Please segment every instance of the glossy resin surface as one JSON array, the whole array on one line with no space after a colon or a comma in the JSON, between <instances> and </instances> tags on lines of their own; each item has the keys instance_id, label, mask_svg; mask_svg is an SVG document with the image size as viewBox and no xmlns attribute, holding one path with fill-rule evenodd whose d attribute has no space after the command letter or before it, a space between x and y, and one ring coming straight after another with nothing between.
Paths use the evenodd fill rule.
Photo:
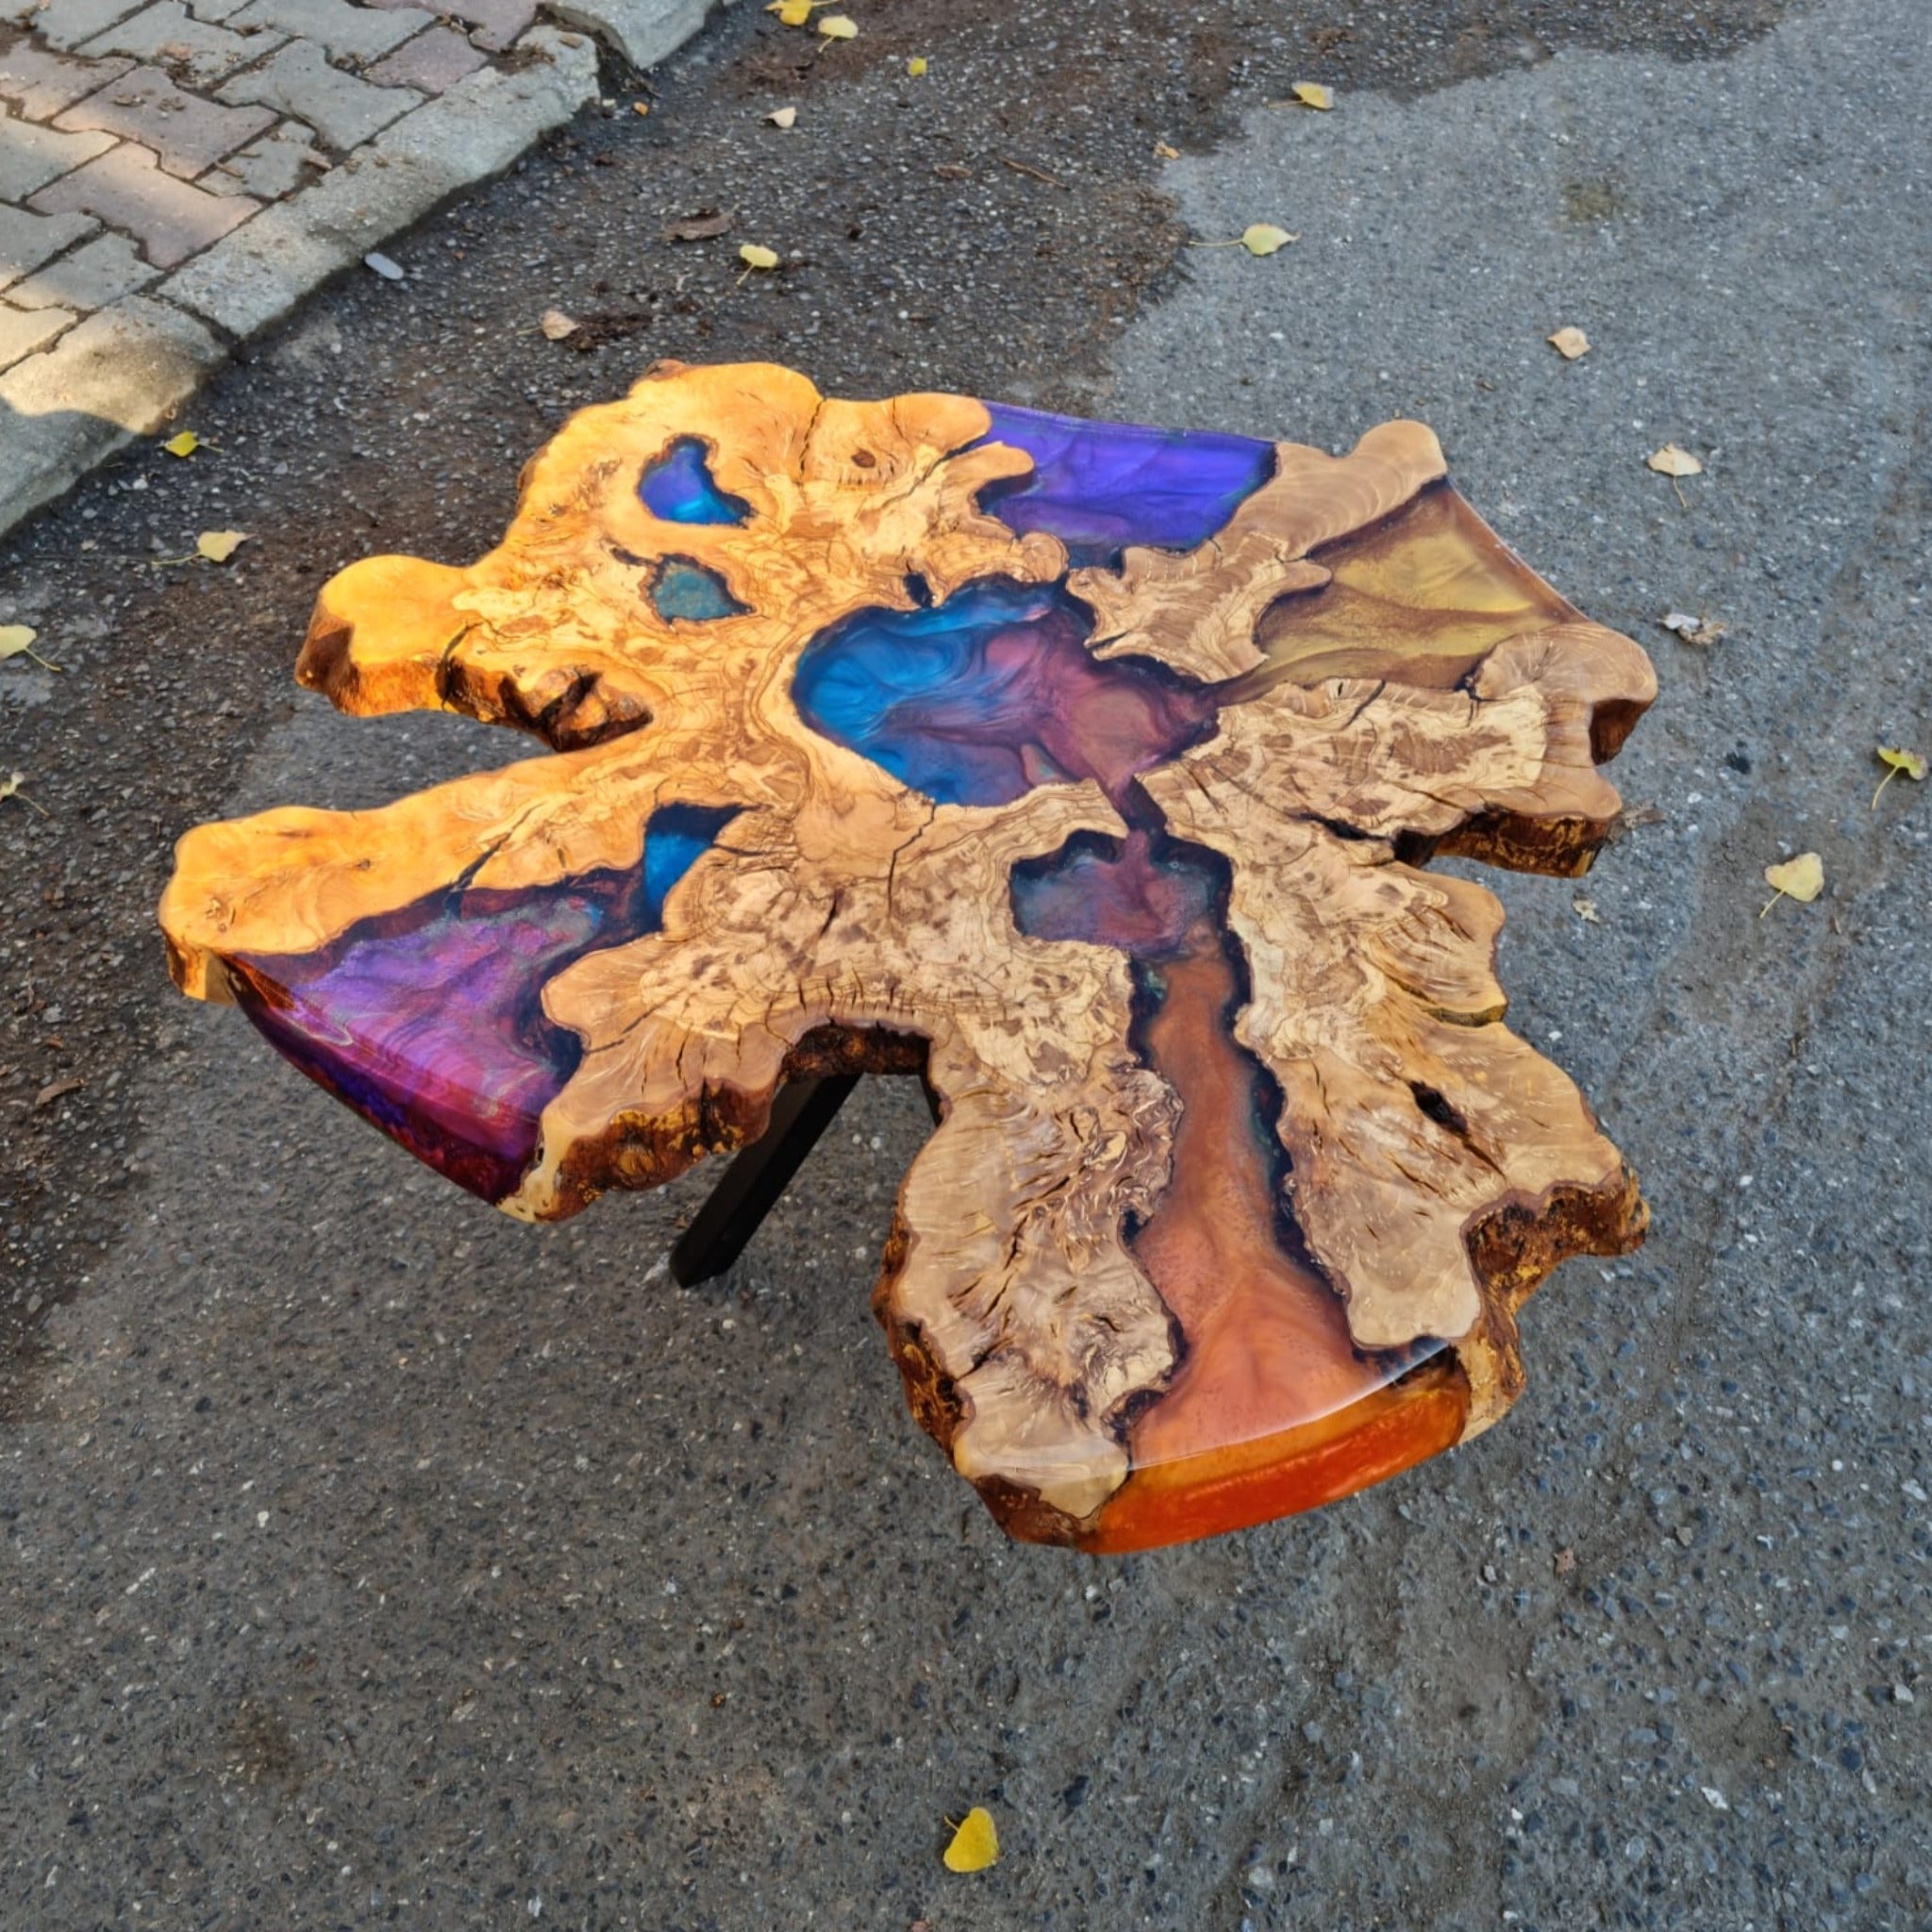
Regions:
<instances>
[{"instance_id":1,"label":"glossy resin surface","mask_svg":"<svg viewBox=\"0 0 1932 1932\"><path fill-rule=\"evenodd\" d=\"M289 1059L440 1172L516 1215L553 1218L756 1136L780 1081L822 1062L903 1066L920 1042L942 1122L908 1175L875 1299L914 1410L1014 1533L1116 1552L1235 1528L1348 1494L1493 1421L1521 1384L1514 1309L1564 1254L1627 1247L1643 1227L1636 1186L1568 1080L1506 1030L1491 958L1501 912L1480 888L1421 869L1442 848L1564 874L1587 865L1618 808L1598 773L1655 690L1641 652L1577 613L1504 548L1447 485L1433 436L1389 424L1340 459L1285 442L1082 423L949 396L838 404L784 370L665 368L621 403L585 412L537 459L505 545L469 570L377 558L325 590L298 673L351 711L440 704L538 731L556 753L354 816L289 809L190 834L161 914L185 990L235 999Z\"/></svg>"}]
</instances>

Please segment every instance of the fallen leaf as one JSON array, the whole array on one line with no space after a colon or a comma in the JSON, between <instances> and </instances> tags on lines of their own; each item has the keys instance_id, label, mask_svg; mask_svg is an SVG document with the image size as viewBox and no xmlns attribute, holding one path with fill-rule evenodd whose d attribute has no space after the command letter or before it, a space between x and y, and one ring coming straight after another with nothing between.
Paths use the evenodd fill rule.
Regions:
<instances>
[{"instance_id":1,"label":"fallen leaf","mask_svg":"<svg viewBox=\"0 0 1932 1932\"><path fill-rule=\"evenodd\" d=\"M1694 476L1703 473L1704 466L1701 460L1674 443L1667 443L1646 458L1647 467L1673 479Z\"/></svg>"},{"instance_id":2,"label":"fallen leaf","mask_svg":"<svg viewBox=\"0 0 1932 1932\"><path fill-rule=\"evenodd\" d=\"M1891 780L1901 773L1915 782L1923 782L1926 776L1927 765L1923 756L1907 749L1879 746L1875 756L1889 768L1874 794L1873 808L1876 808L1879 796ZM5 655L4 648L0 648L0 655Z\"/></svg>"},{"instance_id":3,"label":"fallen leaf","mask_svg":"<svg viewBox=\"0 0 1932 1932\"><path fill-rule=\"evenodd\" d=\"M162 443L162 449L180 459L191 456L203 445L198 436L192 430L183 430Z\"/></svg>"},{"instance_id":4,"label":"fallen leaf","mask_svg":"<svg viewBox=\"0 0 1932 1932\"><path fill-rule=\"evenodd\" d=\"M206 560L217 564L225 563L247 538L245 533L227 530L204 532L199 535L196 541L196 553Z\"/></svg>"},{"instance_id":5,"label":"fallen leaf","mask_svg":"<svg viewBox=\"0 0 1932 1932\"><path fill-rule=\"evenodd\" d=\"M1601 923L1599 910L1593 899L1584 894L1577 894L1573 899L1573 908L1578 917L1586 923L1596 924Z\"/></svg>"},{"instance_id":6,"label":"fallen leaf","mask_svg":"<svg viewBox=\"0 0 1932 1932\"><path fill-rule=\"evenodd\" d=\"M1249 225L1239 238L1240 243L1252 255L1257 257L1269 256L1299 238L1275 225L1263 223L1256 223Z\"/></svg>"},{"instance_id":7,"label":"fallen leaf","mask_svg":"<svg viewBox=\"0 0 1932 1932\"><path fill-rule=\"evenodd\" d=\"M1802 903L1808 903L1816 899L1823 888L1824 877L1822 859L1816 852L1806 852L1788 861L1765 867L1763 874L1765 880L1775 889L1774 896L1759 912L1760 920L1781 897L1789 896Z\"/></svg>"},{"instance_id":8,"label":"fallen leaf","mask_svg":"<svg viewBox=\"0 0 1932 1932\"><path fill-rule=\"evenodd\" d=\"M741 246L738 258L746 264L748 272L753 270L767 271L776 269L779 258L775 251L760 244L747 242Z\"/></svg>"},{"instance_id":9,"label":"fallen leaf","mask_svg":"<svg viewBox=\"0 0 1932 1932\"><path fill-rule=\"evenodd\" d=\"M910 77L924 77L928 72L929 62L925 57L914 57L908 61L907 71Z\"/></svg>"},{"instance_id":10,"label":"fallen leaf","mask_svg":"<svg viewBox=\"0 0 1932 1932\"><path fill-rule=\"evenodd\" d=\"M793 27L802 26L808 21L813 8L813 0L774 0L765 9L776 14L782 25Z\"/></svg>"},{"instance_id":11,"label":"fallen leaf","mask_svg":"<svg viewBox=\"0 0 1932 1932\"><path fill-rule=\"evenodd\" d=\"M846 41L854 39L858 31L856 25L848 16L833 14L823 17L817 23L818 32L826 39Z\"/></svg>"},{"instance_id":12,"label":"fallen leaf","mask_svg":"<svg viewBox=\"0 0 1932 1932\"><path fill-rule=\"evenodd\" d=\"M34 1103L35 1109L39 1111L68 1094L83 1088L86 1083L83 1078L73 1077L50 1083L37 1093Z\"/></svg>"},{"instance_id":13,"label":"fallen leaf","mask_svg":"<svg viewBox=\"0 0 1932 1932\"><path fill-rule=\"evenodd\" d=\"M764 117L768 123L783 129L791 129L796 122L798 108L794 106L787 106L770 112Z\"/></svg>"},{"instance_id":14,"label":"fallen leaf","mask_svg":"<svg viewBox=\"0 0 1932 1932\"><path fill-rule=\"evenodd\" d=\"M1580 327L1566 325L1551 334L1546 340L1567 360L1575 360L1588 354L1591 346L1586 334Z\"/></svg>"},{"instance_id":15,"label":"fallen leaf","mask_svg":"<svg viewBox=\"0 0 1932 1932\"><path fill-rule=\"evenodd\" d=\"M647 117L651 111L650 103L639 101L633 104L633 112L641 117Z\"/></svg>"},{"instance_id":16,"label":"fallen leaf","mask_svg":"<svg viewBox=\"0 0 1932 1932\"><path fill-rule=\"evenodd\" d=\"M391 258L379 252L371 252L363 258L364 265L383 278L392 281L404 280L406 272L401 265Z\"/></svg>"},{"instance_id":17,"label":"fallen leaf","mask_svg":"<svg viewBox=\"0 0 1932 1932\"><path fill-rule=\"evenodd\" d=\"M580 325L576 321L562 310L553 308L545 311L540 323L541 331L549 341L556 341L564 340L576 332Z\"/></svg>"},{"instance_id":18,"label":"fallen leaf","mask_svg":"<svg viewBox=\"0 0 1932 1932\"><path fill-rule=\"evenodd\" d=\"M1659 620L1661 627L1674 632L1686 641L1699 645L1712 645L1725 634L1725 625L1680 611L1671 611Z\"/></svg>"},{"instance_id":19,"label":"fallen leaf","mask_svg":"<svg viewBox=\"0 0 1932 1932\"><path fill-rule=\"evenodd\" d=\"M1574 1549L1567 1546L1555 1553L1553 1559L1553 1570L1558 1576L1572 1574L1577 1565Z\"/></svg>"},{"instance_id":20,"label":"fallen leaf","mask_svg":"<svg viewBox=\"0 0 1932 1932\"><path fill-rule=\"evenodd\" d=\"M942 1857L947 1870L961 1873L974 1873L987 1869L998 1860L999 1851L996 1828L991 1813L983 1807L974 1807L956 1828L954 1836Z\"/></svg>"},{"instance_id":21,"label":"fallen leaf","mask_svg":"<svg viewBox=\"0 0 1932 1932\"><path fill-rule=\"evenodd\" d=\"M46 659L31 648L39 634L34 628L22 625L0 625L0 663L22 654L50 672L58 672L62 668Z\"/></svg>"},{"instance_id":22,"label":"fallen leaf","mask_svg":"<svg viewBox=\"0 0 1932 1932\"><path fill-rule=\"evenodd\" d=\"M1035 165L1009 156L1003 155L999 157L1003 165L1049 186L1064 190L1068 184L1049 172Z\"/></svg>"},{"instance_id":23,"label":"fallen leaf","mask_svg":"<svg viewBox=\"0 0 1932 1932\"><path fill-rule=\"evenodd\" d=\"M1163 142L1156 142L1154 152L1157 158L1169 160L1180 158L1179 150Z\"/></svg>"},{"instance_id":24,"label":"fallen leaf","mask_svg":"<svg viewBox=\"0 0 1932 1932\"><path fill-rule=\"evenodd\" d=\"M1293 84L1291 91L1294 103L1318 110L1326 111L1333 108L1334 100L1333 91L1324 84L1310 82L1298 82Z\"/></svg>"},{"instance_id":25,"label":"fallen leaf","mask_svg":"<svg viewBox=\"0 0 1932 1932\"><path fill-rule=\"evenodd\" d=\"M726 232L735 218L733 211L707 208L675 223L664 232L667 242L694 242L714 238Z\"/></svg>"}]
</instances>

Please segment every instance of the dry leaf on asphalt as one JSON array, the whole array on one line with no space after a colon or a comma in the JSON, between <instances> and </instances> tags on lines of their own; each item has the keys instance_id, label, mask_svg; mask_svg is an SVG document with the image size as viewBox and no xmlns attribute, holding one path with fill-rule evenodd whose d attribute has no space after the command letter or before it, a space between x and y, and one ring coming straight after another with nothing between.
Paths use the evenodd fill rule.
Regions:
<instances>
[{"instance_id":1,"label":"dry leaf on asphalt","mask_svg":"<svg viewBox=\"0 0 1932 1932\"><path fill-rule=\"evenodd\" d=\"M1168 160L1180 158L1180 151L1164 142L1156 142L1154 152L1157 158Z\"/></svg>"},{"instance_id":2,"label":"dry leaf on asphalt","mask_svg":"<svg viewBox=\"0 0 1932 1932\"><path fill-rule=\"evenodd\" d=\"M166 452L177 458L184 458L191 456L203 445L198 436L192 430L182 430L162 443L162 447Z\"/></svg>"},{"instance_id":3,"label":"dry leaf on asphalt","mask_svg":"<svg viewBox=\"0 0 1932 1932\"><path fill-rule=\"evenodd\" d=\"M991 1867L1000 1857L996 1828L991 1814L983 1807L974 1807L958 1824L943 1855L943 1862L948 1870L959 1873L975 1873Z\"/></svg>"},{"instance_id":4,"label":"dry leaf on asphalt","mask_svg":"<svg viewBox=\"0 0 1932 1932\"><path fill-rule=\"evenodd\" d=\"M1723 624L1680 611L1670 611L1659 622L1662 627L1674 633L1687 642L1699 645L1714 645L1726 632Z\"/></svg>"},{"instance_id":5,"label":"dry leaf on asphalt","mask_svg":"<svg viewBox=\"0 0 1932 1932\"><path fill-rule=\"evenodd\" d=\"M1580 919L1586 923L1600 924L1601 920L1598 907L1592 898L1584 894L1577 894L1573 899L1573 908Z\"/></svg>"},{"instance_id":6,"label":"dry leaf on asphalt","mask_svg":"<svg viewBox=\"0 0 1932 1932\"><path fill-rule=\"evenodd\" d=\"M747 242L741 245L739 254L740 259L745 263L747 272L774 270L778 265L779 258L775 251L760 244Z\"/></svg>"},{"instance_id":7,"label":"dry leaf on asphalt","mask_svg":"<svg viewBox=\"0 0 1932 1932\"><path fill-rule=\"evenodd\" d=\"M48 1084L38 1092L33 1104L36 1110L42 1109L66 1095L83 1088L86 1083L83 1078L71 1077Z\"/></svg>"},{"instance_id":8,"label":"dry leaf on asphalt","mask_svg":"<svg viewBox=\"0 0 1932 1932\"><path fill-rule=\"evenodd\" d=\"M914 57L908 61L908 75L912 77L923 77L927 74L929 66L928 59L924 57Z\"/></svg>"},{"instance_id":9,"label":"dry leaf on asphalt","mask_svg":"<svg viewBox=\"0 0 1932 1932\"><path fill-rule=\"evenodd\" d=\"M560 309L553 308L545 311L540 323L541 333L552 341L562 341L575 333L580 325L575 320Z\"/></svg>"},{"instance_id":10,"label":"dry leaf on asphalt","mask_svg":"<svg viewBox=\"0 0 1932 1932\"><path fill-rule=\"evenodd\" d=\"M675 222L664 231L667 242L694 242L714 238L727 231L735 218L733 211L706 208Z\"/></svg>"},{"instance_id":11,"label":"dry leaf on asphalt","mask_svg":"<svg viewBox=\"0 0 1932 1932\"><path fill-rule=\"evenodd\" d=\"M858 26L848 16L835 14L823 17L817 24L818 33L828 40L851 40L857 36Z\"/></svg>"},{"instance_id":12,"label":"dry leaf on asphalt","mask_svg":"<svg viewBox=\"0 0 1932 1932\"><path fill-rule=\"evenodd\" d=\"M1914 782L1923 782L1926 776L1927 765L1924 757L1908 749L1879 746L1875 756L1889 768L1873 796L1873 808L1876 808L1879 796L1891 780L1902 773Z\"/></svg>"},{"instance_id":13,"label":"dry leaf on asphalt","mask_svg":"<svg viewBox=\"0 0 1932 1932\"><path fill-rule=\"evenodd\" d=\"M768 123L783 129L791 129L795 124L798 111L796 106L786 106L770 112L764 117Z\"/></svg>"},{"instance_id":14,"label":"dry leaf on asphalt","mask_svg":"<svg viewBox=\"0 0 1932 1932\"><path fill-rule=\"evenodd\" d=\"M1274 225L1257 223L1249 225L1239 238L1240 242L1252 256L1262 257L1271 255L1285 245L1295 241L1299 238Z\"/></svg>"},{"instance_id":15,"label":"dry leaf on asphalt","mask_svg":"<svg viewBox=\"0 0 1932 1932\"><path fill-rule=\"evenodd\" d=\"M196 553L206 560L218 564L225 563L247 539L245 533L231 530L204 532L197 537Z\"/></svg>"},{"instance_id":16,"label":"dry leaf on asphalt","mask_svg":"<svg viewBox=\"0 0 1932 1932\"><path fill-rule=\"evenodd\" d=\"M0 625L0 663L22 654L50 672L58 672L62 668L46 659L32 648L39 634L33 627L22 625Z\"/></svg>"},{"instance_id":17,"label":"dry leaf on asphalt","mask_svg":"<svg viewBox=\"0 0 1932 1932\"><path fill-rule=\"evenodd\" d=\"M1331 109L1334 104L1334 94L1326 85L1311 82L1298 82L1293 84L1291 91L1294 104L1324 111Z\"/></svg>"},{"instance_id":18,"label":"dry leaf on asphalt","mask_svg":"<svg viewBox=\"0 0 1932 1932\"><path fill-rule=\"evenodd\" d=\"M1781 897L1789 896L1804 904L1816 899L1823 888L1824 878L1822 858L1815 852L1806 852L1788 861L1765 867L1763 874L1765 881L1775 889L1773 899L1767 903L1758 915L1760 920Z\"/></svg>"},{"instance_id":19,"label":"dry leaf on asphalt","mask_svg":"<svg viewBox=\"0 0 1932 1932\"><path fill-rule=\"evenodd\" d=\"M633 112L641 117L648 117L651 111L650 103L640 101L633 103Z\"/></svg>"},{"instance_id":20,"label":"dry leaf on asphalt","mask_svg":"<svg viewBox=\"0 0 1932 1932\"><path fill-rule=\"evenodd\" d=\"M14 796L45 818L51 815L27 794L24 789L26 774L20 771L14 771L9 774L0 778L0 803Z\"/></svg>"},{"instance_id":21,"label":"dry leaf on asphalt","mask_svg":"<svg viewBox=\"0 0 1932 1932\"><path fill-rule=\"evenodd\" d=\"M1591 346L1586 334L1581 328L1574 325L1564 325L1545 339L1567 360L1575 360L1588 354Z\"/></svg>"},{"instance_id":22,"label":"dry leaf on asphalt","mask_svg":"<svg viewBox=\"0 0 1932 1932\"><path fill-rule=\"evenodd\" d=\"M1698 475L1704 472L1702 460L1674 443L1667 443L1646 458L1647 466L1654 471L1674 479Z\"/></svg>"}]
</instances>

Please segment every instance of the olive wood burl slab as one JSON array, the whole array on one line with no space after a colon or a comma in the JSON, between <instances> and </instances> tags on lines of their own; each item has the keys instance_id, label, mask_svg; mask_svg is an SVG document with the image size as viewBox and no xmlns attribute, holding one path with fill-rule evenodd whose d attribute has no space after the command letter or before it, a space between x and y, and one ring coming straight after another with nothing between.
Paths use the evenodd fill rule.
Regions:
<instances>
[{"instance_id":1,"label":"olive wood burl slab","mask_svg":"<svg viewBox=\"0 0 1932 1932\"><path fill-rule=\"evenodd\" d=\"M785 1079L861 1070L920 1074L939 1122L905 1177L874 1299L916 1415L1014 1535L1113 1552L1199 1537L1314 1506L1383 1478L1490 1425L1522 1387L1516 1310L1565 1256L1631 1248L1647 1219L1633 1178L1570 1079L1507 1029L1492 959L1502 908L1482 887L1425 869L1437 852L1577 874L1610 833L1620 800L1600 772L1656 692L1644 653L1578 612L1508 552L1448 484L1437 438L1416 422L1383 424L1340 458L1296 444L1081 423L942 393L839 402L783 367L658 365L622 401L582 411L530 462L506 541L468 568L385 556L346 568L321 593L296 675L350 713L450 709L533 732L549 752L358 813L288 808L190 832L160 913L182 990L235 1002L295 1064L439 1171L518 1218L560 1219L612 1187L648 1187L760 1135Z\"/></svg>"}]
</instances>

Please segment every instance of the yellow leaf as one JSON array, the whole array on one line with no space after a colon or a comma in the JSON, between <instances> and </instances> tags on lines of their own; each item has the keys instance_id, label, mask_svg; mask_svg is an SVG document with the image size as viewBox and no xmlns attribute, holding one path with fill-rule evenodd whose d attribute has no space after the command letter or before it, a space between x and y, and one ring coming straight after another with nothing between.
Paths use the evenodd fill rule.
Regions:
<instances>
[{"instance_id":1,"label":"yellow leaf","mask_svg":"<svg viewBox=\"0 0 1932 1932\"><path fill-rule=\"evenodd\" d=\"M817 24L819 33L825 38L835 40L850 40L856 37L858 29L856 25L849 17L836 14L824 17Z\"/></svg>"},{"instance_id":2,"label":"yellow leaf","mask_svg":"<svg viewBox=\"0 0 1932 1932\"><path fill-rule=\"evenodd\" d=\"M1654 471L1674 478L1693 476L1703 473L1704 466L1701 460L1674 443L1667 443L1646 458L1647 466Z\"/></svg>"},{"instance_id":3,"label":"yellow leaf","mask_svg":"<svg viewBox=\"0 0 1932 1932\"><path fill-rule=\"evenodd\" d=\"M768 123L783 129L791 129L796 122L798 108L794 106L786 106L771 112L764 117Z\"/></svg>"},{"instance_id":4,"label":"yellow leaf","mask_svg":"<svg viewBox=\"0 0 1932 1932\"><path fill-rule=\"evenodd\" d=\"M741 245L739 251L739 257L746 265L748 270L769 271L777 268L779 258L775 251L759 244L747 242Z\"/></svg>"},{"instance_id":5,"label":"yellow leaf","mask_svg":"<svg viewBox=\"0 0 1932 1932\"><path fill-rule=\"evenodd\" d=\"M812 0L774 0L774 4L768 7L767 10L774 12L782 25L794 27L806 25L809 19L812 9Z\"/></svg>"},{"instance_id":6,"label":"yellow leaf","mask_svg":"<svg viewBox=\"0 0 1932 1932\"><path fill-rule=\"evenodd\" d=\"M1926 776L1927 763L1923 756L1907 749L1879 746L1875 755L1889 769L1874 794L1873 806L1875 809L1879 796L1887 785L1901 773L1915 782L1923 782ZM4 644L4 633L0 633L0 657L7 655Z\"/></svg>"},{"instance_id":7,"label":"yellow leaf","mask_svg":"<svg viewBox=\"0 0 1932 1932\"><path fill-rule=\"evenodd\" d=\"M0 776L0 801L18 795L23 803L27 805L44 818L52 816L25 791L25 773L14 770L9 775Z\"/></svg>"},{"instance_id":8,"label":"yellow leaf","mask_svg":"<svg viewBox=\"0 0 1932 1932\"><path fill-rule=\"evenodd\" d=\"M576 332L579 326L578 323L562 310L554 308L545 311L540 323L541 331L548 340L555 341L563 340Z\"/></svg>"},{"instance_id":9,"label":"yellow leaf","mask_svg":"<svg viewBox=\"0 0 1932 1932\"><path fill-rule=\"evenodd\" d=\"M633 112L641 117L647 117L651 111L650 103L641 101L633 103Z\"/></svg>"},{"instance_id":10,"label":"yellow leaf","mask_svg":"<svg viewBox=\"0 0 1932 1932\"><path fill-rule=\"evenodd\" d=\"M928 59L924 57L914 57L908 61L908 75L912 77L924 77L928 72Z\"/></svg>"},{"instance_id":11,"label":"yellow leaf","mask_svg":"<svg viewBox=\"0 0 1932 1932\"><path fill-rule=\"evenodd\" d=\"M170 454L181 459L192 455L202 445L201 441L192 430L183 430L166 441L161 446Z\"/></svg>"},{"instance_id":12,"label":"yellow leaf","mask_svg":"<svg viewBox=\"0 0 1932 1932\"><path fill-rule=\"evenodd\" d=\"M1262 257L1272 255L1283 246L1297 240L1296 236L1270 224L1256 223L1249 225L1239 238L1241 243L1252 256Z\"/></svg>"},{"instance_id":13,"label":"yellow leaf","mask_svg":"<svg viewBox=\"0 0 1932 1932\"><path fill-rule=\"evenodd\" d=\"M1567 360L1575 360L1588 354L1591 346L1586 334L1579 326L1564 325L1545 339Z\"/></svg>"},{"instance_id":14,"label":"yellow leaf","mask_svg":"<svg viewBox=\"0 0 1932 1932\"><path fill-rule=\"evenodd\" d=\"M943 1855L943 1862L948 1870L960 1873L975 1873L991 1867L1000 1857L996 1828L991 1813L985 1807L974 1807L960 1823Z\"/></svg>"},{"instance_id":15,"label":"yellow leaf","mask_svg":"<svg viewBox=\"0 0 1932 1932\"><path fill-rule=\"evenodd\" d=\"M1584 894L1578 894L1573 897L1573 908L1578 917L1586 923L1596 924L1601 923L1599 908L1592 898Z\"/></svg>"},{"instance_id":16,"label":"yellow leaf","mask_svg":"<svg viewBox=\"0 0 1932 1932\"><path fill-rule=\"evenodd\" d=\"M1786 862L1766 867L1763 874L1765 880L1774 888L1774 897L1760 910L1760 919L1776 904L1779 897L1788 896L1805 904L1816 899L1823 888L1824 877L1822 859L1816 852L1806 852Z\"/></svg>"},{"instance_id":17,"label":"yellow leaf","mask_svg":"<svg viewBox=\"0 0 1932 1932\"><path fill-rule=\"evenodd\" d=\"M1157 158L1169 160L1179 158L1179 151L1165 142L1156 142L1154 152Z\"/></svg>"},{"instance_id":18,"label":"yellow leaf","mask_svg":"<svg viewBox=\"0 0 1932 1932\"><path fill-rule=\"evenodd\" d=\"M0 663L19 655L24 655L47 671L58 673L63 668L47 659L32 648L39 634L33 627L22 625L0 625Z\"/></svg>"},{"instance_id":19,"label":"yellow leaf","mask_svg":"<svg viewBox=\"0 0 1932 1932\"><path fill-rule=\"evenodd\" d=\"M1333 108L1334 97L1331 90L1324 84L1309 82L1296 82L1291 87L1292 97L1299 104L1323 112Z\"/></svg>"},{"instance_id":20,"label":"yellow leaf","mask_svg":"<svg viewBox=\"0 0 1932 1932\"><path fill-rule=\"evenodd\" d=\"M205 559L217 564L225 563L247 538L245 533L229 530L203 532L197 537L196 547L198 555Z\"/></svg>"}]
</instances>

